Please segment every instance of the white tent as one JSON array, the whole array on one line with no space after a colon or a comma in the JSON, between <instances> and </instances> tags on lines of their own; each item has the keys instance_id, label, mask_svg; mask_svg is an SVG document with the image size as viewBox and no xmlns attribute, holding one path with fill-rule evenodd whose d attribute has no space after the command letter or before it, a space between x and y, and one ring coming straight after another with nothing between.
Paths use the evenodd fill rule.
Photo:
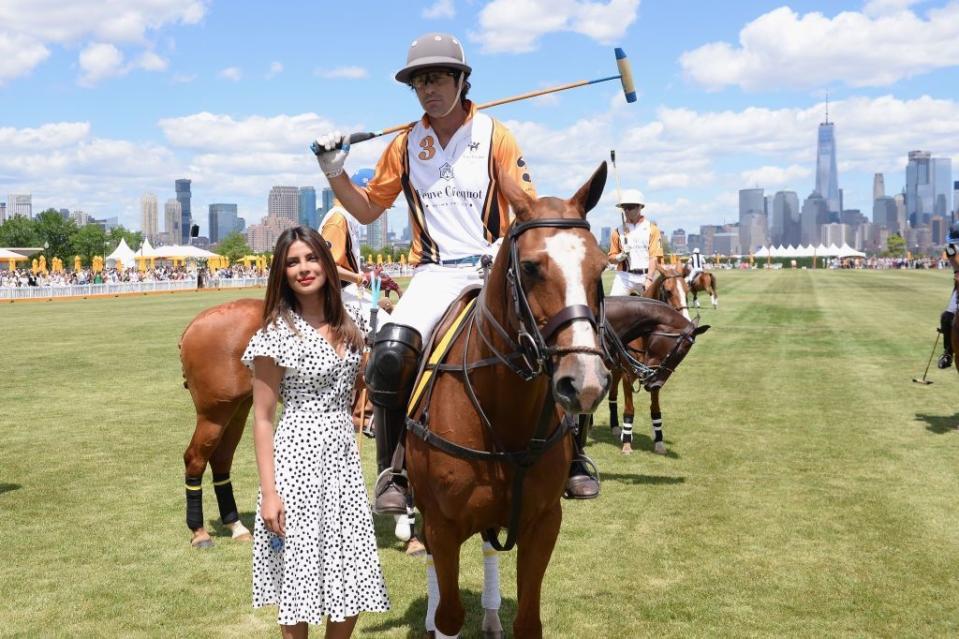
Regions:
<instances>
[{"instance_id":1,"label":"white tent","mask_svg":"<svg viewBox=\"0 0 959 639\"><path fill-rule=\"evenodd\" d=\"M116 248L106 259L107 264L109 265L111 261L115 264L118 259L124 266L127 267L133 266L136 254L133 252L122 237L120 242Z\"/></svg>"},{"instance_id":2,"label":"white tent","mask_svg":"<svg viewBox=\"0 0 959 639\"><path fill-rule=\"evenodd\" d=\"M755 254L755 258L769 257L771 256L769 247L761 247Z\"/></svg>"},{"instance_id":3,"label":"white tent","mask_svg":"<svg viewBox=\"0 0 959 639\"><path fill-rule=\"evenodd\" d=\"M148 238L144 240L141 246L136 252L136 256L141 257L155 257L155 250Z\"/></svg>"},{"instance_id":4,"label":"white tent","mask_svg":"<svg viewBox=\"0 0 959 639\"><path fill-rule=\"evenodd\" d=\"M150 254L144 253L146 257L154 257L164 259L176 258L199 259L207 259L218 255L209 251L190 245L169 245L152 248Z\"/></svg>"},{"instance_id":5,"label":"white tent","mask_svg":"<svg viewBox=\"0 0 959 639\"><path fill-rule=\"evenodd\" d=\"M839 252L838 257L842 258L853 257L865 257L865 253L858 251L851 247L845 242L842 247L839 248Z\"/></svg>"}]
</instances>

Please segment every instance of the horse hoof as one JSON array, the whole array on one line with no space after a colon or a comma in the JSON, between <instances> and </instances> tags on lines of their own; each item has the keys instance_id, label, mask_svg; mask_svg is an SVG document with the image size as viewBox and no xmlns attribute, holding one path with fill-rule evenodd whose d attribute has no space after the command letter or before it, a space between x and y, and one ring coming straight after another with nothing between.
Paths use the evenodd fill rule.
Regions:
<instances>
[{"instance_id":1,"label":"horse hoof","mask_svg":"<svg viewBox=\"0 0 959 639\"><path fill-rule=\"evenodd\" d=\"M623 455L628 455L632 454L633 450L631 446L631 444L623 444L622 449L622 451L621 451Z\"/></svg>"},{"instance_id":2,"label":"horse hoof","mask_svg":"<svg viewBox=\"0 0 959 639\"><path fill-rule=\"evenodd\" d=\"M408 557L418 557L426 554L426 549L423 543L419 541L415 536L408 541L405 552Z\"/></svg>"},{"instance_id":3,"label":"horse hoof","mask_svg":"<svg viewBox=\"0 0 959 639\"><path fill-rule=\"evenodd\" d=\"M661 455L667 455L667 450L663 442L654 442L654 453Z\"/></svg>"},{"instance_id":4,"label":"horse hoof","mask_svg":"<svg viewBox=\"0 0 959 639\"><path fill-rule=\"evenodd\" d=\"M252 534L248 531L232 537L232 541L243 542L252 542L253 538Z\"/></svg>"}]
</instances>

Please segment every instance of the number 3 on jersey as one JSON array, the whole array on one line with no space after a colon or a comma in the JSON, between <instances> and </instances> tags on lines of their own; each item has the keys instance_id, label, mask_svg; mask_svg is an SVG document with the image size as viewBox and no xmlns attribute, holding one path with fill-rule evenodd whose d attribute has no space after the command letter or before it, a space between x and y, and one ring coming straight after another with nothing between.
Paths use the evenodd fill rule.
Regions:
<instances>
[{"instance_id":1,"label":"number 3 on jersey","mask_svg":"<svg viewBox=\"0 0 959 639\"><path fill-rule=\"evenodd\" d=\"M419 145L423 150L418 153L418 157L420 160L427 161L433 158L435 154L434 141L433 137L428 135L419 141Z\"/></svg>"}]
</instances>

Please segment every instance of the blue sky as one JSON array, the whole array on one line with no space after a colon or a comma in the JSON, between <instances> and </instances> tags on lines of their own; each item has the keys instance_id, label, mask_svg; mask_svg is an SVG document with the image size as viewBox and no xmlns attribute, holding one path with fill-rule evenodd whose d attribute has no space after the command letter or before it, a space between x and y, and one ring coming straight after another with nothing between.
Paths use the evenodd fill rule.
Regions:
<instances>
[{"instance_id":1,"label":"blue sky","mask_svg":"<svg viewBox=\"0 0 959 639\"><path fill-rule=\"evenodd\" d=\"M490 112L513 130L531 166L540 194L568 196L615 147L623 186L643 189L649 202L648 212L666 231L737 219L737 189L795 190L802 200L814 187L815 138L828 90L846 206L871 214L872 174L884 171L887 190L898 191L903 186L906 152L920 148L953 159L955 180L959 174L959 2L894 0L859 2L673 2L629 0L455 0L367 3L358 11L350 3L171 0L0 0L0 201L9 193L32 192L35 211L50 206L84 210L98 217L117 215L127 227L140 228L140 195L153 191L162 202L174 195L174 179L193 178L193 212L205 233L209 202L236 202L249 225L263 217L272 184L325 186L308 146L312 138L334 127L346 131L386 127L420 116L415 98L392 78L413 38L427 31L449 31L463 39L473 69L471 97L484 101L555 84L615 74L613 47L622 46L630 57L640 98L627 106L614 82L496 108ZM373 166L384 142L356 145L346 167ZM615 224L613 180L592 219L595 228ZM391 228L406 226L405 204L400 200L390 214Z\"/></svg>"}]
</instances>

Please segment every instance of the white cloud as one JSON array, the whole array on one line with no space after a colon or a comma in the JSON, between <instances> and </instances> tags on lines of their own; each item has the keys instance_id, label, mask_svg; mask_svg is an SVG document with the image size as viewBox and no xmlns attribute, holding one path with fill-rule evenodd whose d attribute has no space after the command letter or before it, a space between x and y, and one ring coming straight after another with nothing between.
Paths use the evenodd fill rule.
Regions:
<instances>
[{"instance_id":1,"label":"white cloud","mask_svg":"<svg viewBox=\"0 0 959 639\"><path fill-rule=\"evenodd\" d=\"M852 86L887 86L901 79L959 64L959 2L928 10L925 20L907 8L912 2L905 0L881 0L867 5L868 13L843 12L831 18L817 12L800 15L789 7L780 7L753 20L740 31L738 46L723 42L712 42L681 55L680 63L687 78L712 91L733 85L748 90L784 88L809 88L839 82Z\"/></svg>"},{"instance_id":2,"label":"white cloud","mask_svg":"<svg viewBox=\"0 0 959 639\"><path fill-rule=\"evenodd\" d=\"M651 189L664 189L683 188L688 187L696 182L696 178L692 175L688 173L669 173L650 176L647 182Z\"/></svg>"},{"instance_id":3,"label":"white cloud","mask_svg":"<svg viewBox=\"0 0 959 639\"><path fill-rule=\"evenodd\" d=\"M124 58L122 52L112 44L106 43L94 43L84 48L79 57L79 64L81 72L78 82L83 86L92 86L103 79L122 74L124 70Z\"/></svg>"},{"instance_id":4,"label":"white cloud","mask_svg":"<svg viewBox=\"0 0 959 639\"><path fill-rule=\"evenodd\" d=\"M238 67L232 66L222 69L218 74L219 77L236 82L242 78L242 71Z\"/></svg>"},{"instance_id":5,"label":"white cloud","mask_svg":"<svg viewBox=\"0 0 959 639\"><path fill-rule=\"evenodd\" d=\"M345 66L332 69L315 69L314 75L328 79L362 79L367 77L368 73L365 68L357 66Z\"/></svg>"},{"instance_id":6,"label":"white cloud","mask_svg":"<svg viewBox=\"0 0 959 639\"><path fill-rule=\"evenodd\" d=\"M504 52L521 53L536 49L540 38L550 33L567 31L582 34L604 44L610 44L623 38L629 26L635 21L640 0L611 0L607 2L583 0L493 0L480 11L480 31L470 34L470 39L482 45L483 51L490 53Z\"/></svg>"},{"instance_id":7,"label":"white cloud","mask_svg":"<svg viewBox=\"0 0 959 639\"><path fill-rule=\"evenodd\" d=\"M145 51L136 62L136 67L149 71L165 71L168 66L168 61L151 51Z\"/></svg>"},{"instance_id":8,"label":"white cloud","mask_svg":"<svg viewBox=\"0 0 959 639\"><path fill-rule=\"evenodd\" d=\"M284 68L283 64L279 62L275 61L271 63L269 71L266 76L267 79L271 79L276 76L283 72Z\"/></svg>"},{"instance_id":9,"label":"white cloud","mask_svg":"<svg viewBox=\"0 0 959 639\"><path fill-rule=\"evenodd\" d=\"M421 14L423 18L429 19L452 18L455 16L455 8L452 0L437 0L434 4L424 9Z\"/></svg>"},{"instance_id":10,"label":"white cloud","mask_svg":"<svg viewBox=\"0 0 959 639\"><path fill-rule=\"evenodd\" d=\"M793 164L786 168L768 165L740 172L741 180L745 188L756 186L766 188L795 184L802 178L807 178L812 174L812 170L807 166Z\"/></svg>"},{"instance_id":11,"label":"white cloud","mask_svg":"<svg viewBox=\"0 0 959 639\"><path fill-rule=\"evenodd\" d=\"M89 43L80 54L87 52L86 69L82 77L88 81L105 72L107 77L110 73L110 55L102 48L96 53L89 52L90 47L102 45L146 46L150 35L169 25L180 24L194 24L200 21L206 13L208 0L125 0L121 3L98 0L74 0L66 4L60 0L6 0L0 4L0 83L28 73L50 55L49 45L71 46L85 41ZM149 59L146 64L156 66L156 60ZM85 62L80 59L81 69ZM138 65L151 71L148 66Z\"/></svg>"}]
</instances>

